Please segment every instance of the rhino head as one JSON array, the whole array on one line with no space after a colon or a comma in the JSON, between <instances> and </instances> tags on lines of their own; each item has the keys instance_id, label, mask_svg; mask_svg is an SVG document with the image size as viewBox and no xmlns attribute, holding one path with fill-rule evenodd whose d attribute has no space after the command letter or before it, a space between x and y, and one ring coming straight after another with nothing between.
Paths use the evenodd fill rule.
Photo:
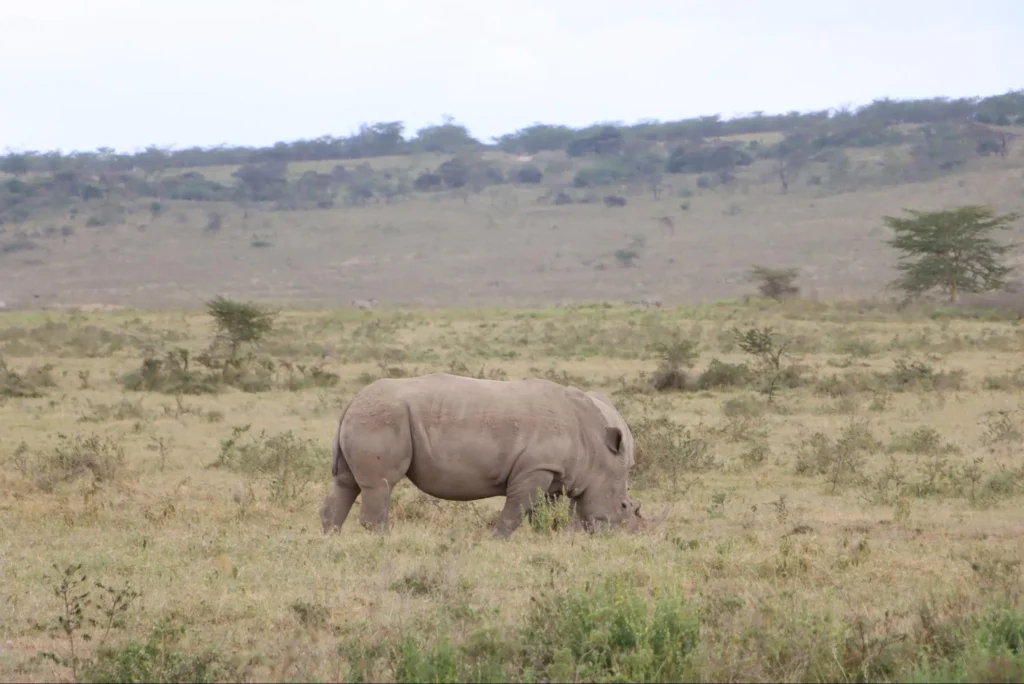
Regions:
<instances>
[{"instance_id":1,"label":"rhino head","mask_svg":"<svg viewBox=\"0 0 1024 684\"><path fill-rule=\"evenodd\" d=\"M630 532L653 531L663 523L671 509L671 504L667 505L660 515L652 519L643 518L640 504L629 499L627 482L629 466L623 432L619 427L605 425L603 429L604 437L602 445L594 445L595 457L586 478L586 486L579 489L575 496L571 493L579 526L588 531L604 528L624 529Z\"/></svg>"},{"instance_id":2,"label":"rhino head","mask_svg":"<svg viewBox=\"0 0 1024 684\"><path fill-rule=\"evenodd\" d=\"M659 528L666 519L672 508L672 504L667 504L660 514L653 518L646 518L641 514L642 503L627 500L623 502L624 506L620 505L621 514L607 514L587 515L581 512L579 505L576 506L577 518L576 522L577 528L591 532L599 530L612 530L617 529L632 533L652 532Z\"/></svg>"}]
</instances>

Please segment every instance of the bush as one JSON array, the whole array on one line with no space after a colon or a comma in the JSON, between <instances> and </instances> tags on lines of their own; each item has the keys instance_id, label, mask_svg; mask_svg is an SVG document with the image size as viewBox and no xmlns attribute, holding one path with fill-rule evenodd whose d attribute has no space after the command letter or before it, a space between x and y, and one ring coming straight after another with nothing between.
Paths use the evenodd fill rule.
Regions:
<instances>
[{"instance_id":1,"label":"bush","mask_svg":"<svg viewBox=\"0 0 1024 684\"><path fill-rule=\"evenodd\" d=\"M517 182L525 184L533 184L540 183L543 177L543 172L536 166L531 164L527 164L517 170L514 176Z\"/></svg>"},{"instance_id":2,"label":"bush","mask_svg":"<svg viewBox=\"0 0 1024 684\"><path fill-rule=\"evenodd\" d=\"M721 361L717 358L713 358L706 369L699 377L697 387L702 390L722 388L730 388L750 386L756 378L756 373L745 364L736 364Z\"/></svg>"},{"instance_id":3,"label":"bush","mask_svg":"<svg viewBox=\"0 0 1024 684\"><path fill-rule=\"evenodd\" d=\"M446 188L457 188L465 186L469 181L470 175L472 170L467 162L460 158L452 158L439 165L437 169L437 173L441 178L443 183Z\"/></svg>"},{"instance_id":4,"label":"bush","mask_svg":"<svg viewBox=\"0 0 1024 684\"><path fill-rule=\"evenodd\" d=\"M808 475L824 475L831 486L831 491L835 492L839 485L858 480L867 454L882 450L882 445L872 434L866 424L854 422L846 426L838 437L834 440L824 433L816 432L802 442L796 461L796 473Z\"/></svg>"},{"instance_id":5,"label":"bush","mask_svg":"<svg viewBox=\"0 0 1024 684\"><path fill-rule=\"evenodd\" d=\"M443 189L444 185L444 180L440 174L433 172L424 172L418 176L414 182L415 189L419 191L434 191Z\"/></svg>"},{"instance_id":6,"label":"bush","mask_svg":"<svg viewBox=\"0 0 1024 684\"><path fill-rule=\"evenodd\" d=\"M799 288L794 283L799 271L795 268L772 268L755 265L749 271L746 278L749 282L757 283L760 294L765 297L779 300L799 294Z\"/></svg>"},{"instance_id":7,"label":"bush","mask_svg":"<svg viewBox=\"0 0 1024 684\"><path fill-rule=\"evenodd\" d=\"M725 171L730 171L737 166L745 166L753 163L753 158L745 152L729 145L721 145L716 147L704 147L690 148L678 147L672 151L665 165L665 170L669 173L715 173Z\"/></svg>"},{"instance_id":8,"label":"bush","mask_svg":"<svg viewBox=\"0 0 1024 684\"><path fill-rule=\"evenodd\" d=\"M47 364L38 367L34 366L20 374L9 367L4 359L0 356L0 397L15 398L36 398L44 396L43 388L55 387L56 383L52 376L53 364Z\"/></svg>"},{"instance_id":9,"label":"bush","mask_svg":"<svg viewBox=\"0 0 1024 684\"><path fill-rule=\"evenodd\" d=\"M662 593L652 600L635 587L628 586L620 579L612 579L597 587L588 586L549 596L541 595L535 604L524 631L525 649L532 669L545 681L689 681L693 678L692 661L699 645L700 621L676 593Z\"/></svg>"},{"instance_id":10,"label":"bush","mask_svg":"<svg viewBox=\"0 0 1024 684\"><path fill-rule=\"evenodd\" d=\"M322 468L323 460L320 454L321 450L315 441L299 438L289 431L270 436L263 430L258 435L242 439L250 431L251 425L234 427L232 436L222 441L218 458L210 467L224 468L232 471L253 474L273 474L289 471L301 478L312 480Z\"/></svg>"},{"instance_id":11,"label":"bush","mask_svg":"<svg viewBox=\"0 0 1024 684\"><path fill-rule=\"evenodd\" d=\"M220 452L216 461L209 466L252 475L266 482L270 501L281 504L304 501L307 485L317 479L323 471L322 449L312 440L299 438L290 431L269 436L263 430L256 436L246 436L251 426L234 426L231 438L222 440Z\"/></svg>"},{"instance_id":12,"label":"bush","mask_svg":"<svg viewBox=\"0 0 1024 684\"><path fill-rule=\"evenodd\" d=\"M653 385L656 390L663 391L670 389L679 390L686 389L688 384L687 375L682 369L691 367L698 357L697 342L683 337L679 331L672 331L667 338L656 342L651 346L660 361L653 377Z\"/></svg>"},{"instance_id":13,"label":"bush","mask_svg":"<svg viewBox=\"0 0 1024 684\"><path fill-rule=\"evenodd\" d=\"M214 650L206 650L196 653L181 650L178 645L185 631L183 627L164 622L154 627L144 644L134 640L118 647L104 646L99 649L95 659L84 668L80 681L101 683L128 682L198 682L241 681L237 669L225 658Z\"/></svg>"},{"instance_id":14,"label":"bush","mask_svg":"<svg viewBox=\"0 0 1024 684\"><path fill-rule=\"evenodd\" d=\"M72 481L89 474L97 484L118 480L125 473L126 457L123 445L112 437L93 434L87 436L58 434L58 445L51 451L37 455L32 455L24 444L17 449L14 455L15 466L42 491L51 491L59 484Z\"/></svg>"},{"instance_id":15,"label":"bush","mask_svg":"<svg viewBox=\"0 0 1024 684\"><path fill-rule=\"evenodd\" d=\"M542 593L535 601L526 623L507 635L478 627L465 641L455 642L447 632L426 641L408 635L399 644L385 643L373 650L386 652L395 681L478 682L527 681L607 682L614 681L690 681L694 679L694 662L700 639L700 620L676 592L661 593L653 599L637 588L629 586L621 579L609 579L594 587L586 586L554 593ZM350 646L348 656L352 676L359 675L360 681L381 680L383 672L367 671L378 662L369 653Z\"/></svg>"},{"instance_id":16,"label":"bush","mask_svg":"<svg viewBox=\"0 0 1024 684\"><path fill-rule=\"evenodd\" d=\"M220 374L189 368L189 352L185 349L179 349L167 353L164 359L150 357L143 359L139 369L125 374L121 377L121 386L130 391L143 391L190 395L211 394L219 391L222 379Z\"/></svg>"},{"instance_id":17,"label":"bush","mask_svg":"<svg viewBox=\"0 0 1024 684\"><path fill-rule=\"evenodd\" d=\"M703 473L718 467L710 442L702 436L693 432L688 428L666 416L653 416L645 414L627 421L635 438L636 463L630 476L631 480L642 486L649 483L665 484L666 476L674 485L678 483L678 475L685 473Z\"/></svg>"},{"instance_id":18,"label":"bush","mask_svg":"<svg viewBox=\"0 0 1024 684\"><path fill-rule=\"evenodd\" d=\"M950 371L937 371L930 365L919 360L903 359L897 359L892 370L887 373L879 374L879 378L891 389L895 391L921 390L925 391L946 390L959 390L962 386L965 375L964 371L959 369Z\"/></svg>"},{"instance_id":19,"label":"bush","mask_svg":"<svg viewBox=\"0 0 1024 684\"><path fill-rule=\"evenodd\" d=\"M594 167L582 169L575 174L573 180L573 185L578 188L585 188L601 186L613 184L625 179L626 175L621 169L609 165L609 166Z\"/></svg>"},{"instance_id":20,"label":"bush","mask_svg":"<svg viewBox=\"0 0 1024 684\"><path fill-rule=\"evenodd\" d=\"M176 394L198 394L215 393L223 386L232 386L248 392L268 391L273 387L276 372L279 365L288 372L287 387L291 389L333 386L338 380L338 375L326 372L320 365L310 367L286 362L275 363L271 358L257 357L251 349L243 353L243 349L259 344L273 329L276 312L251 303L237 302L218 296L207 303L207 311L213 319L216 335L207 349L194 357L188 349L179 348L169 352L162 358L146 357L139 368L121 377L122 386L131 391L153 391Z\"/></svg>"}]
</instances>

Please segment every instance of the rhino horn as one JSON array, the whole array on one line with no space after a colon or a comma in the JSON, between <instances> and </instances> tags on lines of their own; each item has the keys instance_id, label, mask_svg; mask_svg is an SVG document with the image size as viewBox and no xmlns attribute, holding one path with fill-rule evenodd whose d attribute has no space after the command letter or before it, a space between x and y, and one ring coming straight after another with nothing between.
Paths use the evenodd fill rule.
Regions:
<instances>
[{"instance_id":1,"label":"rhino horn","mask_svg":"<svg viewBox=\"0 0 1024 684\"><path fill-rule=\"evenodd\" d=\"M672 505L667 503L660 515L654 518L650 519L643 518L640 512L642 505L638 503L635 510L637 521L636 530L639 531L653 532L665 521L671 509Z\"/></svg>"}]
</instances>

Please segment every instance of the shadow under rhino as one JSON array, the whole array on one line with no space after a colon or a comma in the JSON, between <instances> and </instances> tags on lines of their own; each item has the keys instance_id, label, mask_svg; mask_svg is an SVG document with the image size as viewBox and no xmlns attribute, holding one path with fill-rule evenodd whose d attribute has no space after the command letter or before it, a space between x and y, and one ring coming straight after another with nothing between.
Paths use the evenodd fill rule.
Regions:
<instances>
[{"instance_id":1,"label":"shadow under rhino","mask_svg":"<svg viewBox=\"0 0 1024 684\"><path fill-rule=\"evenodd\" d=\"M324 534L342 527L357 496L362 495L360 523L369 530L387 532L392 488L405 476L423 493L446 500L469 501L504 495L506 500L493 536L502 539L512 534L544 493L552 497L569 496L576 530L620 529L635 532L655 530L666 518L672 505L651 521L641 516L641 505L628 498L627 475L634 458L632 437L625 422L603 394L588 393L544 379L497 381L437 373L414 378L380 379L363 388L342 412L332 443L332 489L319 509Z\"/></svg>"}]
</instances>

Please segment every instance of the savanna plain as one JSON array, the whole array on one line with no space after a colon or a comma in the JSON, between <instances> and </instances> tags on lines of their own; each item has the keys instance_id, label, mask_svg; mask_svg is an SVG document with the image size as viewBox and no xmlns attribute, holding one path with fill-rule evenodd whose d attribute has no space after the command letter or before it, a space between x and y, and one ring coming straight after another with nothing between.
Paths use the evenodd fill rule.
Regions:
<instances>
[{"instance_id":1,"label":"savanna plain","mask_svg":"<svg viewBox=\"0 0 1024 684\"><path fill-rule=\"evenodd\" d=\"M605 305L527 310L280 311L260 344L245 347L247 369L228 384L204 352L216 338L208 312L7 313L2 331L0 517L0 679L7 681L290 681L681 681L1019 681L1022 675L1021 534L1024 335L1014 318L871 303L757 300L649 310ZM495 378L541 377L610 394L638 440L631 494L652 512L671 502L674 511L658 530L644 534L572 532L558 504L543 507L506 542L490 537L503 499L464 503L432 500L403 480L394 492L389 535L374 535L358 525L359 501L341 533L323 536L316 510L329 485L329 443L342 405L371 379L436 371ZM655 391L650 378L659 373L675 377L677 389ZM766 331L767 350L744 343Z\"/></svg>"},{"instance_id":2,"label":"savanna plain","mask_svg":"<svg viewBox=\"0 0 1024 684\"><path fill-rule=\"evenodd\" d=\"M535 125L485 145L452 120L406 135L401 121L373 124L353 135L246 148L7 154L0 167L0 681L1020 681L1024 680L1023 536L1024 346L1019 292L964 293L954 306L898 305L879 296L898 271L884 216L973 204L1024 213L1024 92L980 98L880 101L856 110L587 127ZM544 504L505 542L491 538L503 498L461 503L432 499L404 480L395 488L386 537L362 529L357 503L340 533L323 535L317 510L330 485L330 443L342 407L370 381L441 371L495 379L539 377L608 394L629 423L638 448L629 493L653 514L672 503L669 518L652 533L576 533L559 504ZM744 276L754 266L795 270L798 291L760 299ZM277 312L256 330L222 325L254 302ZM1020 283L1021 251L1004 257Z\"/></svg>"}]
</instances>

